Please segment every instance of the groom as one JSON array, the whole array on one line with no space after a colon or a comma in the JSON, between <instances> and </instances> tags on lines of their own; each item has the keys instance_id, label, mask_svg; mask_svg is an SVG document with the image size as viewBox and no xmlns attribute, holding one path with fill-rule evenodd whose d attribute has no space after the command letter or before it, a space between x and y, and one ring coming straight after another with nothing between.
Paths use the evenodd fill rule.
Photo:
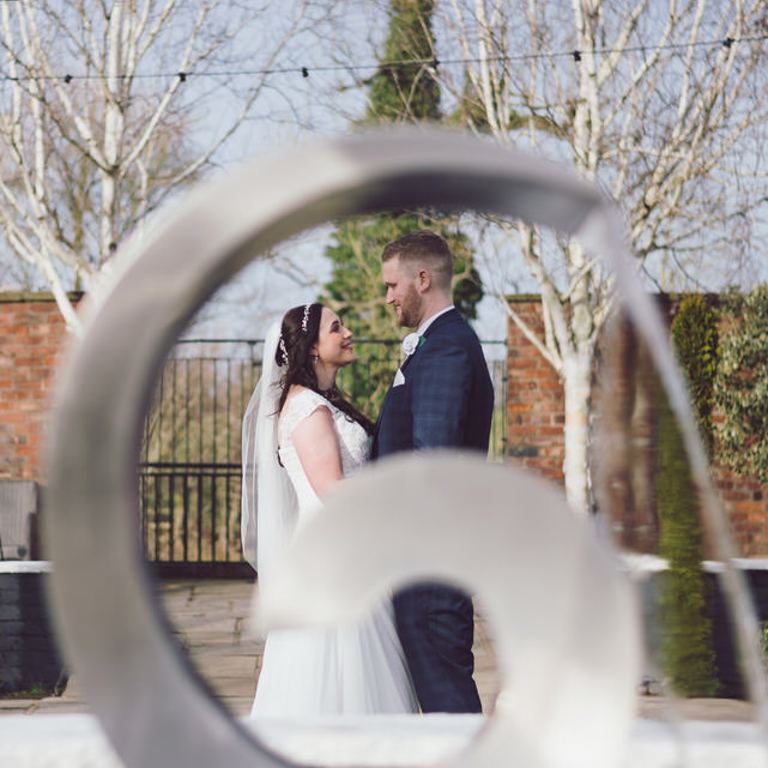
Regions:
<instances>
[{"instance_id":1,"label":"groom","mask_svg":"<svg viewBox=\"0 0 768 768\"><path fill-rule=\"evenodd\" d=\"M372 457L379 458L402 451L442 448L472 449L487 453L494 399L493 388L481 347L474 332L453 306L451 298L452 258L448 245L439 235L427 230L414 231L387 245L382 254L382 271L387 303L394 306L400 326L418 329L407 337L404 349L407 355L384 401L374 434ZM395 594L394 601L396 625L423 712L480 713L481 704L473 677L473 608L471 599L464 593L438 584L424 583Z\"/></svg>"}]
</instances>

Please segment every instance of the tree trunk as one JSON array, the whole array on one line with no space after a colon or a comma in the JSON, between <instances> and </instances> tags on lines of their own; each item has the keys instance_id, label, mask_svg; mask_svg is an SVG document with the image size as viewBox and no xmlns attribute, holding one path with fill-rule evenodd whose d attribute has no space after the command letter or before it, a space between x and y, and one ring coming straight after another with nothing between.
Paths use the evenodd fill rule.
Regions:
<instances>
[{"instance_id":1,"label":"tree trunk","mask_svg":"<svg viewBox=\"0 0 768 768\"><path fill-rule=\"evenodd\" d=\"M58 308L65 322L67 331L76 336L80 336L82 332L82 326L73 306L67 294L55 269L50 261L47 257L43 256L38 261L39 269L46 278L50 286Z\"/></svg>"},{"instance_id":2,"label":"tree trunk","mask_svg":"<svg viewBox=\"0 0 768 768\"><path fill-rule=\"evenodd\" d=\"M571 242L567 248L567 260L571 266L572 275L568 318L569 332L566 336L561 330L559 342L563 363L563 380L565 393L564 460L564 473L567 498L576 514L586 516L591 512L591 482L589 462L589 420L591 409L591 394L596 318L595 308L590 299L588 261L579 243Z\"/></svg>"},{"instance_id":3,"label":"tree trunk","mask_svg":"<svg viewBox=\"0 0 768 768\"><path fill-rule=\"evenodd\" d=\"M109 17L107 53L107 71L103 145L104 158L106 166L101 173L100 250L98 268L107 262L116 246L117 204L117 174L120 167L120 153L124 127L124 119L120 102L122 84L122 55L121 46L124 23L123 10L120 3L116 3Z\"/></svg>"},{"instance_id":4,"label":"tree trunk","mask_svg":"<svg viewBox=\"0 0 768 768\"><path fill-rule=\"evenodd\" d=\"M589 443L589 415L591 399L591 374L593 355L591 347L574 354L568 354L564 361L565 424L564 429L564 470L566 494L572 509L579 515L587 516L590 511L590 489L588 459Z\"/></svg>"}]
</instances>

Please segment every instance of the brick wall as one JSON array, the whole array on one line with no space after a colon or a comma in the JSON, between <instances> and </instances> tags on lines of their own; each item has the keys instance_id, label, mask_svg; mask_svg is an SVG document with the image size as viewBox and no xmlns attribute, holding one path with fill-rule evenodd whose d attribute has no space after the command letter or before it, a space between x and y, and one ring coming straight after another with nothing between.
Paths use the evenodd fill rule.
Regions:
<instances>
[{"instance_id":1,"label":"brick wall","mask_svg":"<svg viewBox=\"0 0 768 768\"><path fill-rule=\"evenodd\" d=\"M52 297L39 294L0 294L0 478L42 480L41 451L48 425L48 406L52 392L54 366L65 335L64 326ZM508 335L509 396L507 405L509 452L512 459L554 480L562 481L564 407L562 386L555 372L514 324L510 321ZM716 468L716 474L743 556L768 555L768 487L747 478L740 478L722 468ZM515 309L539 334L543 329L538 296L522 296L515 299Z\"/></svg>"},{"instance_id":2,"label":"brick wall","mask_svg":"<svg viewBox=\"0 0 768 768\"><path fill-rule=\"evenodd\" d=\"M508 374L509 378L508 417L509 453L513 460L549 478L562 482L564 401L562 385L556 373L511 319L508 328ZM720 466L714 466L713 475L719 488L742 557L768 556L768 486L750 478L743 478ZM543 333L540 299L535 296L513 297L515 311L539 334ZM615 399L631 389L619 371L612 369L609 396ZM642 419L633 421L634 436L647 445L652 445L652 434L647 434ZM611 503L621 505L626 488L622 489L620 479L617 475L613 480ZM636 510L638 529L648 526L655 516L655 510ZM669 318L674 312L674 307L664 300L662 308ZM632 349L633 343L624 341L624 345ZM635 481L640 472L634 467Z\"/></svg>"},{"instance_id":3,"label":"brick wall","mask_svg":"<svg viewBox=\"0 0 768 768\"><path fill-rule=\"evenodd\" d=\"M753 479L740 477L731 471L722 467L715 467L714 475L726 507L739 546L740 554L745 557L767 556L768 552L768 485L762 484Z\"/></svg>"},{"instance_id":4,"label":"brick wall","mask_svg":"<svg viewBox=\"0 0 768 768\"><path fill-rule=\"evenodd\" d=\"M511 319L508 326L508 452L517 462L551 479L563 480L563 428L565 417L562 385L557 374ZM539 337L543 337L543 325L540 302L537 297L521 296L514 298L514 309Z\"/></svg>"},{"instance_id":5,"label":"brick wall","mask_svg":"<svg viewBox=\"0 0 768 768\"><path fill-rule=\"evenodd\" d=\"M41 452L48 426L48 405L52 394L54 370L65 333L65 327L53 298L48 294L6 293L0 295L0 478L40 480L42 475Z\"/></svg>"}]
</instances>

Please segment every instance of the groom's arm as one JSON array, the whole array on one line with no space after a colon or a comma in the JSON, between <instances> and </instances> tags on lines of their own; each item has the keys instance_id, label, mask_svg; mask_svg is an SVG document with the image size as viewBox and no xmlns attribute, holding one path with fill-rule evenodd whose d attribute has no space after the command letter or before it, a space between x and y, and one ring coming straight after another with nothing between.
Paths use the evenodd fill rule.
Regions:
<instances>
[{"instance_id":1,"label":"groom's arm","mask_svg":"<svg viewBox=\"0 0 768 768\"><path fill-rule=\"evenodd\" d=\"M471 369L468 351L458 343L446 343L442 341L432 347L427 343L420 352L422 359L411 384L411 409L413 429L413 446L416 450L429 448L458 447L462 445L471 387Z\"/></svg>"}]
</instances>

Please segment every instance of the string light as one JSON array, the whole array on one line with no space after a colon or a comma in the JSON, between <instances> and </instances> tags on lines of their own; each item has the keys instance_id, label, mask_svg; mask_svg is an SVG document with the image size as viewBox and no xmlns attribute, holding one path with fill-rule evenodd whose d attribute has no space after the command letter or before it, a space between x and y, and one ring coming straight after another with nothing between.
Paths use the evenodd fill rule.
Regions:
<instances>
[{"instance_id":1,"label":"string light","mask_svg":"<svg viewBox=\"0 0 768 768\"><path fill-rule=\"evenodd\" d=\"M306 78L313 72L392 70L412 66L432 67L435 71L439 66L478 63L485 61L501 63L570 57L577 63L581 62L584 51L570 50L547 53L542 52L526 54L438 59L434 57L406 59L355 65L333 65L317 66L295 65L275 68L206 71L138 73L117 75L117 79L162 79L177 77L183 82L190 78L223 78L296 74ZM730 37L684 43L670 43L658 46L648 45L627 46L623 48L596 48L591 51L595 55L641 53L660 50L673 51L682 51L694 48L709 48L722 47L729 50L738 43L762 43L768 40L768 34L736 38ZM66 83L76 80L104 80L112 76L96 74L36 75L11 75L0 72L0 81L31 81L62 80Z\"/></svg>"}]
</instances>

